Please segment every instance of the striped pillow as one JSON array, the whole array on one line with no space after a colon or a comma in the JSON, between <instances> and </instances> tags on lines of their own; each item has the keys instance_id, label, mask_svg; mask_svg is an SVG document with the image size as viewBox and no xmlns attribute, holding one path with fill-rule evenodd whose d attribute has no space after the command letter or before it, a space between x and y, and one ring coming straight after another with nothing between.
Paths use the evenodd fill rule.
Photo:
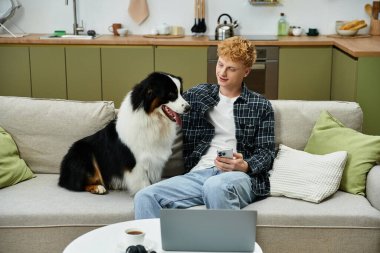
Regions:
<instances>
[{"instance_id":1,"label":"striped pillow","mask_svg":"<svg viewBox=\"0 0 380 253\"><path fill-rule=\"evenodd\" d=\"M347 157L347 151L340 151L324 155L316 155L293 149L284 145L280 144L279 151L273 165L273 169L270 173L271 195L274 196L284 196L303 200L318 203L335 193L338 189L345 165Z\"/></svg>"}]
</instances>

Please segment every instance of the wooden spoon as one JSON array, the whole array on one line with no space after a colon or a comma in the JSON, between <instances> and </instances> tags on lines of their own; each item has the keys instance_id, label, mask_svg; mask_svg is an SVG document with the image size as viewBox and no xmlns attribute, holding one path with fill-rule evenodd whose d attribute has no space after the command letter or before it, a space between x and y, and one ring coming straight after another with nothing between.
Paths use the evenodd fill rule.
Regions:
<instances>
[{"instance_id":1,"label":"wooden spoon","mask_svg":"<svg viewBox=\"0 0 380 253\"><path fill-rule=\"evenodd\" d=\"M365 4L365 11L371 18L372 16L372 8L371 4Z\"/></svg>"}]
</instances>

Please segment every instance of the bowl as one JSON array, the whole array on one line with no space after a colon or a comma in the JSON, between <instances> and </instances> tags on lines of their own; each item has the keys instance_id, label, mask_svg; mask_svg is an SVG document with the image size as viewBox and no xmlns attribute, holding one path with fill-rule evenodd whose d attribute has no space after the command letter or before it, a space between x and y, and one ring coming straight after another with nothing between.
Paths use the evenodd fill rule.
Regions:
<instances>
[{"instance_id":1,"label":"bowl","mask_svg":"<svg viewBox=\"0 0 380 253\"><path fill-rule=\"evenodd\" d=\"M338 29L337 32L339 35L344 36L353 36L357 34L358 30L342 30Z\"/></svg>"},{"instance_id":2,"label":"bowl","mask_svg":"<svg viewBox=\"0 0 380 253\"><path fill-rule=\"evenodd\" d=\"M335 30L337 34L339 29L340 31L340 27L347 23L348 22L350 21L338 20L335 22Z\"/></svg>"},{"instance_id":3,"label":"bowl","mask_svg":"<svg viewBox=\"0 0 380 253\"><path fill-rule=\"evenodd\" d=\"M301 36L302 35L302 31L303 31L301 27L296 27L292 29L292 34L295 36Z\"/></svg>"},{"instance_id":4,"label":"bowl","mask_svg":"<svg viewBox=\"0 0 380 253\"><path fill-rule=\"evenodd\" d=\"M121 28L117 29L118 34L123 37L127 35L128 31L128 29L126 28Z\"/></svg>"}]
</instances>

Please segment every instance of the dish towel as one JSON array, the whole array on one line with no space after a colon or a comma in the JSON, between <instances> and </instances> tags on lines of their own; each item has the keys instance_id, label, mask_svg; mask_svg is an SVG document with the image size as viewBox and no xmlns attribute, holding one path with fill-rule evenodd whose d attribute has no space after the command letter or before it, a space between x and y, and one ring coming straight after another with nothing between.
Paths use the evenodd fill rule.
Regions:
<instances>
[{"instance_id":1,"label":"dish towel","mask_svg":"<svg viewBox=\"0 0 380 253\"><path fill-rule=\"evenodd\" d=\"M130 0L129 9L128 7L128 12L131 17L136 23L141 24L149 15L149 11L148 7L147 0Z\"/></svg>"}]
</instances>

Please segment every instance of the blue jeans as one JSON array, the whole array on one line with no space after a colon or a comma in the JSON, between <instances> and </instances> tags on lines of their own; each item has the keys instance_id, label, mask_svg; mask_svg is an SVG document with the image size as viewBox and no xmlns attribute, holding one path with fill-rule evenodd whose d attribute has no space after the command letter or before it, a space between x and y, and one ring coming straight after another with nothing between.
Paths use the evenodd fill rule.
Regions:
<instances>
[{"instance_id":1,"label":"blue jeans","mask_svg":"<svg viewBox=\"0 0 380 253\"><path fill-rule=\"evenodd\" d=\"M205 169L191 172L186 174L170 178L149 186L141 190L136 194L134 199L135 219L159 218L160 214L160 209L165 208L187 208L199 205L205 205L209 209L240 209L255 201L255 196L252 190L252 184L249 176L245 173L236 171L230 172L222 172L215 167Z\"/></svg>"}]
</instances>

